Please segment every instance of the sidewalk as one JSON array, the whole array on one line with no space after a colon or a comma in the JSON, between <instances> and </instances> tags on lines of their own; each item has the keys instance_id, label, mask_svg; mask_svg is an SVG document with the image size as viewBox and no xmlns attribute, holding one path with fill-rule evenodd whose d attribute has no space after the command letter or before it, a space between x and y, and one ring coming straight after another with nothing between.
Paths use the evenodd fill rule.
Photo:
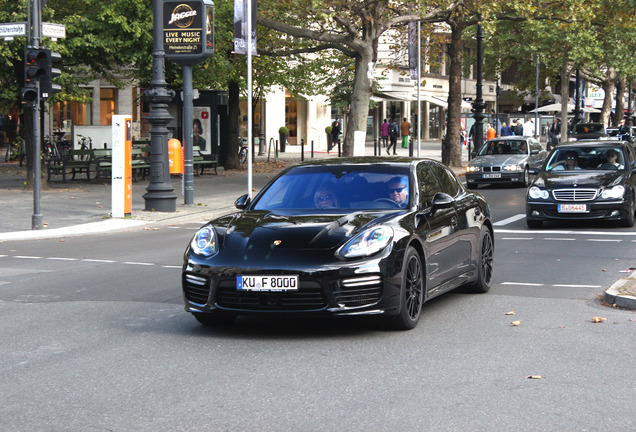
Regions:
<instances>
[{"instance_id":1,"label":"sidewalk","mask_svg":"<svg viewBox=\"0 0 636 432\"><path fill-rule=\"evenodd\" d=\"M40 201L40 212L43 218L44 230L32 230L32 217L34 213L34 200L33 191L23 189L26 178L26 167L21 167L16 163L1 162L0 169L0 241L52 238L104 232L160 221L168 221L186 217L194 217L198 220L209 219L235 210L233 203L240 195L247 193L247 168L245 164L240 170L226 171L222 168L218 169L219 175L207 174L194 177L194 205L184 205L181 176L172 176L171 184L177 197L177 211L166 213L145 211L145 202L143 198L149 183L148 179L133 183L132 206L131 217L120 219L111 218L111 192L110 181L86 181L84 176L62 183L60 176L56 176L53 182L43 185ZM278 172L289 164L301 162L301 145L287 145L285 153L279 153L276 163L273 155L254 156L252 181L253 195L259 190ZM441 141L422 142L420 156L439 160L441 156ZM314 152L314 159L338 158L337 147L330 152ZM366 155L374 155L373 142L367 142ZM310 147L305 145L304 161L311 160ZM408 156L408 150L399 148L398 156Z\"/></svg>"}]
</instances>

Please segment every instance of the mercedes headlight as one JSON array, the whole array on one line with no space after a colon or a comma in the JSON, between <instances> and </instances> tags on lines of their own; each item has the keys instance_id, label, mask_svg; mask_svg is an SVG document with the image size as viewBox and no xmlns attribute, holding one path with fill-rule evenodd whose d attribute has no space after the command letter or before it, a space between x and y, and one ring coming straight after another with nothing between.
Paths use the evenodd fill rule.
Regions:
<instances>
[{"instance_id":1,"label":"mercedes headlight","mask_svg":"<svg viewBox=\"0 0 636 432\"><path fill-rule=\"evenodd\" d=\"M535 199L548 199L549 197L549 193L547 190L543 190L535 186L534 186L529 189L528 193L530 198Z\"/></svg>"},{"instance_id":2,"label":"mercedes headlight","mask_svg":"<svg viewBox=\"0 0 636 432\"><path fill-rule=\"evenodd\" d=\"M345 258L358 258L372 255L384 249L391 243L394 234L392 228L387 226L379 226L364 231L354 237L345 244L338 252L338 254Z\"/></svg>"},{"instance_id":3,"label":"mercedes headlight","mask_svg":"<svg viewBox=\"0 0 636 432\"><path fill-rule=\"evenodd\" d=\"M624 194L625 190L624 186L620 185L618 185L606 189L601 193L601 197L604 199L613 199L622 198Z\"/></svg>"},{"instance_id":4,"label":"mercedes headlight","mask_svg":"<svg viewBox=\"0 0 636 432\"><path fill-rule=\"evenodd\" d=\"M218 248L217 235L213 227L209 226L205 226L196 233L193 238L190 245L193 252L198 255L206 257L210 257L218 252Z\"/></svg>"}]
</instances>

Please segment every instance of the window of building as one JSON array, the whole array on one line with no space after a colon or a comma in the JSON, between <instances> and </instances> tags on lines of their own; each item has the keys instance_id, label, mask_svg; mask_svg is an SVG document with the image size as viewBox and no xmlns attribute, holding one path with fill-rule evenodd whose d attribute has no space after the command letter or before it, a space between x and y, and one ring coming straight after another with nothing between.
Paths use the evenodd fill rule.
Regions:
<instances>
[{"instance_id":1,"label":"window of building","mask_svg":"<svg viewBox=\"0 0 636 432\"><path fill-rule=\"evenodd\" d=\"M90 110L91 106L89 104L73 101L67 101L63 102L54 103L52 107L53 127L56 129L64 129L70 131L71 125L85 125L89 124L91 114Z\"/></svg>"}]
</instances>

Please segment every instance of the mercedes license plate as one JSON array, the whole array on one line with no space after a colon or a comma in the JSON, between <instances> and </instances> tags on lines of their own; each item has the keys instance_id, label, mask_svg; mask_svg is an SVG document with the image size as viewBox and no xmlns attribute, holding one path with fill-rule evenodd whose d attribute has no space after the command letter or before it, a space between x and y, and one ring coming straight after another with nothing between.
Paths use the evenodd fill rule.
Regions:
<instances>
[{"instance_id":1,"label":"mercedes license plate","mask_svg":"<svg viewBox=\"0 0 636 432\"><path fill-rule=\"evenodd\" d=\"M563 213L587 213L588 211L586 204L559 204L558 207L558 212Z\"/></svg>"},{"instance_id":2,"label":"mercedes license plate","mask_svg":"<svg viewBox=\"0 0 636 432\"><path fill-rule=\"evenodd\" d=\"M294 291L298 290L298 276L296 275L275 276L271 275L237 275L237 290L254 291Z\"/></svg>"},{"instance_id":3,"label":"mercedes license plate","mask_svg":"<svg viewBox=\"0 0 636 432\"><path fill-rule=\"evenodd\" d=\"M483 174L483 178L486 179L501 178L501 174L499 173L490 173L488 174Z\"/></svg>"}]
</instances>

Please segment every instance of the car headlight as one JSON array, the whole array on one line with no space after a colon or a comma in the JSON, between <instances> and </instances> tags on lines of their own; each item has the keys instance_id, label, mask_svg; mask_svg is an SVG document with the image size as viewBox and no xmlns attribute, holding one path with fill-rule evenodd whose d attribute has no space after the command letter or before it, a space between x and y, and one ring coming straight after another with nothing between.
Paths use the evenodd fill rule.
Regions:
<instances>
[{"instance_id":1,"label":"car headlight","mask_svg":"<svg viewBox=\"0 0 636 432\"><path fill-rule=\"evenodd\" d=\"M521 167L518 165L506 165L502 168L506 171L521 171Z\"/></svg>"},{"instance_id":2,"label":"car headlight","mask_svg":"<svg viewBox=\"0 0 636 432\"><path fill-rule=\"evenodd\" d=\"M355 258L373 255L387 247L393 239L393 228L386 226L379 226L364 231L351 239L338 251L338 254L345 258Z\"/></svg>"},{"instance_id":3,"label":"car headlight","mask_svg":"<svg viewBox=\"0 0 636 432\"><path fill-rule=\"evenodd\" d=\"M601 194L601 197L605 199L611 199L622 198L624 194L625 190L624 186L620 185L618 185L613 187L605 189Z\"/></svg>"},{"instance_id":4,"label":"car headlight","mask_svg":"<svg viewBox=\"0 0 636 432\"><path fill-rule=\"evenodd\" d=\"M204 257L209 257L217 253L218 251L217 235L213 227L209 226L205 226L196 233L193 238L190 245L193 252Z\"/></svg>"},{"instance_id":5,"label":"car headlight","mask_svg":"<svg viewBox=\"0 0 636 432\"><path fill-rule=\"evenodd\" d=\"M467 168L467 172L477 172L481 171L481 167L477 166L468 166Z\"/></svg>"},{"instance_id":6,"label":"car headlight","mask_svg":"<svg viewBox=\"0 0 636 432\"><path fill-rule=\"evenodd\" d=\"M528 193L530 198L535 199L548 199L549 197L549 193L547 190L543 190L535 186L534 186L529 189Z\"/></svg>"}]
</instances>

